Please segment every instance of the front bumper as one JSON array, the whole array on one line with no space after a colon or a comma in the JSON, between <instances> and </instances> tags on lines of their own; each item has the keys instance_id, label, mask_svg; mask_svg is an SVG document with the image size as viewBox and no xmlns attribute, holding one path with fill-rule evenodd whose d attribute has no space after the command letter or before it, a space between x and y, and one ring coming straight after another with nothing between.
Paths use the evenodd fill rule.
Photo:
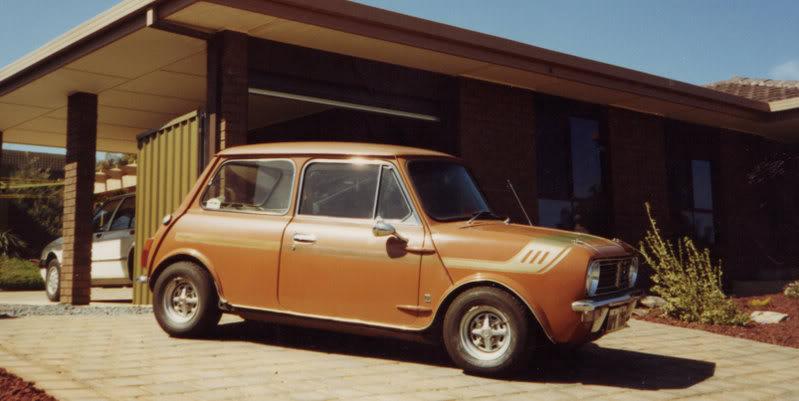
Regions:
<instances>
[{"instance_id":1,"label":"front bumper","mask_svg":"<svg viewBox=\"0 0 799 401\"><path fill-rule=\"evenodd\" d=\"M604 328L607 332L623 327L623 324L630 318L638 300L642 297L642 292L639 290L633 290L624 293L575 301L572 304L572 310L581 314L581 322L590 326L591 333L597 333ZM610 310L614 310L613 322L607 322Z\"/></svg>"}]
</instances>

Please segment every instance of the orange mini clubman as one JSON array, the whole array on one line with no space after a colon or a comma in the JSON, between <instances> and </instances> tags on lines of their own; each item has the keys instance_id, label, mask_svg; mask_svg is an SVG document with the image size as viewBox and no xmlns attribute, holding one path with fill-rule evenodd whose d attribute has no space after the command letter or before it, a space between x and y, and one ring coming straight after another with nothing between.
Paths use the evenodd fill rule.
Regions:
<instances>
[{"instance_id":1,"label":"orange mini clubman","mask_svg":"<svg viewBox=\"0 0 799 401\"><path fill-rule=\"evenodd\" d=\"M144 277L154 292L154 312L160 326L172 336L198 336L215 327L224 311L244 318L375 335L396 335L443 342L454 363L466 370L486 374L503 372L522 366L537 346L549 343L578 345L625 326L639 296L634 287L639 264L632 248L622 242L579 233L515 224L494 214L469 171L459 159L443 153L407 147L353 143L304 143L255 144L227 149L214 158L182 205L172 215L167 215L155 236L144 245Z\"/></svg>"}]
</instances>

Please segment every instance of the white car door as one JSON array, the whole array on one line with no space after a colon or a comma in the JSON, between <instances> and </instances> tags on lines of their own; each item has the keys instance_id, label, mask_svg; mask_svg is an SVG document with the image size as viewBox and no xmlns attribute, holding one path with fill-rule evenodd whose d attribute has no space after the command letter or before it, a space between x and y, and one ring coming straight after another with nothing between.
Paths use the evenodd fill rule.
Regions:
<instances>
[{"instance_id":1,"label":"white car door","mask_svg":"<svg viewBox=\"0 0 799 401\"><path fill-rule=\"evenodd\" d=\"M95 216L95 231L92 250L92 282L96 285L112 285L125 284L130 281L127 263L128 255L132 247L134 237L132 229L135 198L131 196L120 199L113 200L104 205L99 213L110 213L111 218L104 217L108 221L97 221L99 216Z\"/></svg>"}]
</instances>

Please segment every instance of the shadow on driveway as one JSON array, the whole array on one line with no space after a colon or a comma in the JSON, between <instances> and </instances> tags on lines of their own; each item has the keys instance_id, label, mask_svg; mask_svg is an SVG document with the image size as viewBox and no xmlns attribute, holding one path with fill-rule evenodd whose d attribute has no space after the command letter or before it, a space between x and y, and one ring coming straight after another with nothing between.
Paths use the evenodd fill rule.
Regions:
<instances>
[{"instance_id":1,"label":"shadow on driveway","mask_svg":"<svg viewBox=\"0 0 799 401\"><path fill-rule=\"evenodd\" d=\"M618 349L604 348L594 344L588 344L575 351L560 351L556 349L546 349L536 354L528 369L505 379L511 381L550 383L578 383L644 390L677 389L688 388L713 376L715 371L715 363L704 361ZM438 366L453 367L443 347L383 338L378 338L270 324L251 322L237 322L220 325L211 337L225 341L245 341L280 347L382 359Z\"/></svg>"}]
</instances>

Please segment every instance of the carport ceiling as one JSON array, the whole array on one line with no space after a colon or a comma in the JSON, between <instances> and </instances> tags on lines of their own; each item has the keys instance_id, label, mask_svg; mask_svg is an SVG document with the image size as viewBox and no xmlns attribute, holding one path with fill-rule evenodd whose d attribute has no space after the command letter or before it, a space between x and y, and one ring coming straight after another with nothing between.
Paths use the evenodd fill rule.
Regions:
<instances>
[{"instance_id":1,"label":"carport ceiling","mask_svg":"<svg viewBox=\"0 0 799 401\"><path fill-rule=\"evenodd\" d=\"M103 151L136 152L136 134L158 127L176 117L203 106L206 98L206 41L150 28L143 28L117 40L21 87L0 97L0 130L4 131L4 142L61 147L65 146L67 97L71 92L82 91L98 94L98 130L97 149Z\"/></svg>"}]
</instances>

